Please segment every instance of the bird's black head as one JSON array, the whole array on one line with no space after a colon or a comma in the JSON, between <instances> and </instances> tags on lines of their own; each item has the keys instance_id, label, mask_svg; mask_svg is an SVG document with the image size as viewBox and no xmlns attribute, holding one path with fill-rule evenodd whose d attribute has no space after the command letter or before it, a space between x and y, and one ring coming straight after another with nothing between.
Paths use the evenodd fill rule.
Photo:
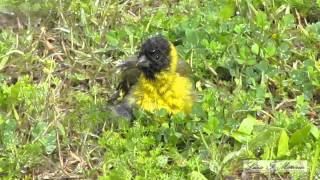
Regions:
<instances>
[{"instance_id":1,"label":"bird's black head","mask_svg":"<svg viewBox=\"0 0 320 180\"><path fill-rule=\"evenodd\" d=\"M167 40L162 36L157 36L150 38L143 43L138 56L138 61L137 66L141 69L147 79L155 79L155 75L163 70L164 70L169 67L170 63L170 44L168 40Z\"/></svg>"}]
</instances>

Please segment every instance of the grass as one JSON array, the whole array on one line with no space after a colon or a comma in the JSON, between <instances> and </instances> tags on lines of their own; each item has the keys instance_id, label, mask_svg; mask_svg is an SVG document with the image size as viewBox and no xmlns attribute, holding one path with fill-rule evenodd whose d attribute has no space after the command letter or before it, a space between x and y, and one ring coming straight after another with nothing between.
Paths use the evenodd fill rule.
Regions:
<instances>
[{"instance_id":1,"label":"grass","mask_svg":"<svg viewBox=\"0 0 320 180\"><path fill-rule=\"evenodd\" d=\"M0 118L0 177L5 179L20 178L27 179L40 178L155 179L223 179L229 177L240 178L242 170L242 160L308 160L309 171L305 177L311 179L319 175L319 162L320 65L319 61L320 1L285 0L261 1L240 0L208 1L187 0L177 1L91 1L87 0L59 1L41 0L17 1L1 0L0 5ZM135 121L131 124L124 120L113 118L108 110L107 99L115 90L118 80L114 68L117 63L133 55L144 40L160 32L176 45L180 56L189 63L193 71L192 77L201 101L195 105L193 112L189 117L183 114L172 116L163 111L152 114L136 110ZM272 178L290 178L286 174L279 174Z\"/></svg>"}]
</instances>

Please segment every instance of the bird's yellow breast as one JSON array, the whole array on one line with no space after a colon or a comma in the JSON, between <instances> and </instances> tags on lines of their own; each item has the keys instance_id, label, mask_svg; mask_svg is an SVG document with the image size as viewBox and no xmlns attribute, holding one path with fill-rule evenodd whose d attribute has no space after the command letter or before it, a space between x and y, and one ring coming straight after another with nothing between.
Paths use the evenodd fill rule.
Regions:
<instances>
[{"instance_id":1,"label":"bird's yellow breast","mask_svg":"<svg viewBox=\"0 0 320 180\"><path fill-rule=\"evenodd\" d=\"M152 112L156 110L160 110L162 108L166 109L169 112L174 114L179 112L190 113L192 108L193 103L192 88L192 84L188 78L182 76L176 72L177 65L178 61L178 57L177 52L173 44L170 44L170 60L171 60L169 68L157 74L156 75L154 80L147 79L142 73L138 80L138 81L134 88L129 102L134 103L141 108L147 111Z\"/></svg>"},{"instance_id":2,"label":"bird's yellow breast","mask_svg":"<svg viewBox=\"0 0 320 180\"><path fill-rule=\"evenodd\" d=\"M169 112L174 114L180 112L190 113L191 111L193 99L192 96L192 85L189 79L181 76L177 73L173 72L162 72L157 75L155 80L151 80L147 79L142 74L139 78L138 82L134 88L132 96L131 102L133 102L141 108L147 111L152 112L159 109L164 108Z\"/></svg>"}]
</instances>

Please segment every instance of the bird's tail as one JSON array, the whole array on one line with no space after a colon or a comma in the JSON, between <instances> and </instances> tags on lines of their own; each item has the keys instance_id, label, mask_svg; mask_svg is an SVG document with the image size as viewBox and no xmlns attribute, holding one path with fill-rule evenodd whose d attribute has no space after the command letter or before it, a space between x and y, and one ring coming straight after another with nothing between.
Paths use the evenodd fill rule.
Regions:
<instances>
[{"instance_id":1,"label":"bird's tail","mask_svg":"<svg viewBox=\"0 0 320 180\"><path fill-rule=\"evenodd\" d=\"M108 105L108 108L111 112L113 116L118 117L122 117L128 119L130 122L133 118L133 111L132 106L126 101L124 101L118 104L113 105L111 104Z\"/></svg>"}]
</instances>

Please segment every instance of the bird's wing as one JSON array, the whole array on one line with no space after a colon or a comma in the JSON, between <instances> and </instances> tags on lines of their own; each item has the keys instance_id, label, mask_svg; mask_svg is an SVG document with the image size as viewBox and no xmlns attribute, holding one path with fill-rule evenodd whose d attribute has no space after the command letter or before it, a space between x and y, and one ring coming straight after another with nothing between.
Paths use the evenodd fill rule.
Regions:
<instances>
[{"instance_id":1,"label":"bird's wing","mask_svg":"<svg viewBox=\"0 0 320 180\"><path fill-rule=\"evenodd\" d=\"M182 76L189 77L191 75L192 71L190 66L185 61L180 59L178 62L177 67L177 72Z\"/></svg>"},{"instance_id":2,"label":"bird's wing","mask_svg":"<svg viewBox=\"0 0 320 180\"><path fill-rule=\"evenodd\" d=\"M117 87L117 91L110 97L108 101L111 102L113 102L118 99L122 97L123 97L129 93L130 89L137 81L141 73L141 71L136 67L137 59L136 57L130 57L128 60L118 65L119 66L115 67L121 71L120 82Z\"/></svg>"}]
</instances>

